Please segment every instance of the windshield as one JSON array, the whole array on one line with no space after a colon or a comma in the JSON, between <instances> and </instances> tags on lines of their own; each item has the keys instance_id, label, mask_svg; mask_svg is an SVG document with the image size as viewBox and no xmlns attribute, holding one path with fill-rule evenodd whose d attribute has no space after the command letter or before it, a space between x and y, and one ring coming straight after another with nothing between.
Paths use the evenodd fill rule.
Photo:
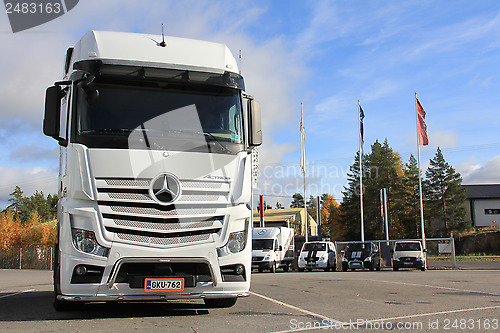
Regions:
<instances>
[{"instance_id":1,"label":"windshield","mask_svg":"<svg viewBox=\"0 0 500 333\"><path fill-rule=\"evenodd\" d=\"M349 243L347 247L346 252L359 251L370 251L371 247L371 244L369 243Z\"/></svg>"},{"instance_id":2,"label":"windshield","mask_svg":"<svg viewBox=\"0 0 500 333\"><path fill-rule=\"evenodd\" d=\"M416 242L411 242L413 243L397 243L395 249L395 251L421 251L421 248L420 243Z\"/></svg>"},{"instance_id":3,"label":"windshield","mask_svg":"<svg viewBox=\"0 0 500 333\"><path fill-rule=\"evenodd\" d=\"M273 248L273 240L271 239L254 239L252 242L252 249L255 250L272 250Z\"/></svg>"},{"instance_id":4,"label":"windshield","mask_svg":"<svg viewBox=\"0 0 500 333\"><path fill-rule=\"evenodd\" d=\"M75 137L73 141L84 144L88 147L188 151L235 154L243 149L241 98L238 89L213 86L194 86L149 82L126 85L101 82L92 84L99 94L95 103L89 105L84 90L78 87L77 112L74 123Z\"/></svg>"},{"instance_id":5,"label":"windshield","mask_svg":"<svg viewBox=\"0 0 500 333\"><path fill-rule=\"evenodd\" d=\"M326 244L324 243L306 243L304 246L303 251L326 251Z\"/></svg>"}]
</instances>

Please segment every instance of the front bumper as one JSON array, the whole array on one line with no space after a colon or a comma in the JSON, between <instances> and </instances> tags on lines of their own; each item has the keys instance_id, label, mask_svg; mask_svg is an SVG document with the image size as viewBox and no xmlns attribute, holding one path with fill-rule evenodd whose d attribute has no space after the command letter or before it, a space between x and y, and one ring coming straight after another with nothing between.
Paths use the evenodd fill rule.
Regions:
<instances>
[{"instance_id":1,"label":"front bumper","mask_svg":"<svg viewBox=\"0 0 500 333\"><path fill-rule=\"evenodd\" d=\"M393 267L396 268L421 268L425 267L425 261L421 260L416 260L416 258L409 258L409 260L405 258L403 258L399 260L393 260Z\"/></svg>"},{"instance_id":2,"label":"front bumper","mask_svg":"<svg viewBox=\"0 0 500 333\"><path fill-rule=\"evenodd\" d=\"M273 263L274 262L268 261L252 261L252 269L269 269L272 267Z\"/></svg>"},{"instance_id":3,"label":"front bumper","mask_svg":"<svg viewBox=\"0 0 500 333\"><path fill-rule=\"evenodd\" d=\"M308 269L321 268L325 268L328 266L328 262L326 261L319 261L321 260L315 261L311 261L299 260L298 263L298 267L302 269L303 268Z\"/></svg>"},{"instance_id":4,"label":"front bumper","mask_svg":"<svg viewBox=\"0 0 500 333\"><path fill-rule=\"evenodd\" d=\"M343 261L342 264L343 269L370 269L374 268L374 264L373 261L366 261L355 260L351 261L347 261L349 262Z\"/></svg>"},{"instance_id":5,"label":"front bumper","mask_svg":"<svg viewBox=\"0 0 500 333\"><path fill-rule=\"evenodd\" d=\"M231 293L202 292L204 293L177 294L151 295L119 295L115 296L103 295L88 296L84 295L80 296L75 295L71 296L65 295L58 295L56 299L64 301L87 302L109 302L114 301L121 302L144 301L164 301L171 300L204 299L227 298L236 298L249 296L249 292Z\"/></svg>"}]
</instances>

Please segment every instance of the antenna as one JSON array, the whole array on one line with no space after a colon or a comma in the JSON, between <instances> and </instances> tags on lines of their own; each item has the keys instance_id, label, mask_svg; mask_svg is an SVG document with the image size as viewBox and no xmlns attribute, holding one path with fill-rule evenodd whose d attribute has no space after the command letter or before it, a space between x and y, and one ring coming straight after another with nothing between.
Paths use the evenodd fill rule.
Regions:
<instances>
[{"instance_id":1,"label":"antenna","mask_svg":"<svg viewBox=\"0 0 500 333\"><path fill-rule=\"evenodd\" d=\"M242 51L240 48L239 53L239 72L240 76L242 72L241 64L242 66Z\"/></svg>"},{"instance_id":2,"label":"antenna","mask_svg":"<svg viewBox=\"0 0 500 333\"><path fill-rule=\"evenodd\" d=\"M162 41L159 45L162 47L166 47L166 44L164 38L164 31L163 22L162 25Z\"/></svg>"}]
</instances>

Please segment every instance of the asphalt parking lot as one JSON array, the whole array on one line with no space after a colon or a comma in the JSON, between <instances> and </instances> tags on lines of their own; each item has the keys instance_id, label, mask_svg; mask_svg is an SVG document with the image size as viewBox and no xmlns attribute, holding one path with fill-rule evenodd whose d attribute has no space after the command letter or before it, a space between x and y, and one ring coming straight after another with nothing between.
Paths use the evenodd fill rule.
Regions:
<instances>
[{"instance_id":1,"label":"asphalt parking lot","mask_svg":"<svg viewBox=\"0 0 500 333\"><path fill-rule=\"evenodd\" d=\"M55 312L52 307L52 280L50 271L16 270L0 270L0 332L43 332L66 331L93 332L129 332L136 331L169 332L290 332L323 330L338 331L384 331L391 330L429 332L490 332L500 331L500 262L487 263L459 263L466 269L458 270L430 270L425 272L405 270L396 272L385 270L378 272L363 271L349 272L257 273L252 276L251 296L239 300L234 307L226 309L207 309L201 301L142 304L100 304L86 305L82 311L62 313Z\"/></svg>"}]
</instances>

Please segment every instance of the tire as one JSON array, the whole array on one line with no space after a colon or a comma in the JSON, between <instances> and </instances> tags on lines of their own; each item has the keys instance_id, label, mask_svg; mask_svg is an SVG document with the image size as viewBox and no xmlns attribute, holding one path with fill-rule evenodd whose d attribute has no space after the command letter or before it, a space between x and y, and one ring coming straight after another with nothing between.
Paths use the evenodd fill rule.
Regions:
<instances>
[{"instance_id":1,"label":"tire","mask_svg":"<svg viewBox=\"0 0 500 333\"><path fill-rule=\"evenodd\" d=\"M304 268L298 268L298 272L304 272Z\"/></svg>"},{"instance_id":2,"label":"tire","mask_svg":"<svg viewBox=\"0 0 500 333\"><path fill-rule=\"evenodd\" d=\"M381 269L381 264L379 260L378 265L376 268L376 271L380 271Z\"/></svg>"},{"instance_id":3,"label":"tire","mask_svg":"<svg viewBox=\"0 0 500 333\"><path fill-rule=\"evenodd\" d=\"M283 268L284 273L285 272L288 272L289 271L289 267L287 263Z\"/></svg>"},{"instance_id":4,"label":"tire","mask_svg":"<svg viewBox=\"0 0 500 333\"><path fill-rule=\"evenodd\" d=\"M55 310L58 312L74 311L78 311L83 309L84 304L83 302L75 301L65 301L59 300L57 299L57 295L55 295L54 301L53 305Z\"/></svg>"},{"instance_id":5,"label":"tire","mask_svg":"<svg viewBox=\"0 0 500 333\"><path fill-rule=\"evenodd\" d=\"M397 267L393 267L393 271L397 271L400 269Z\"/></svg>"},{"instance_id":6,"label":"tire","mask_svg":"<svg viewBox=\"0 0 500 333\"><path fill-rule=\"evenodd\" d=\"M425 271L426 269L427 268L423 267L422 266L421 271Z\"/></svg>"},{"instance_id":7,"label":"tire","mask_svg":"<svg viewBox=\"0 0 500 333\"><path fill-rule=\"evenodd\" d=\"M205 305L209 308L228 308L234 306L237 300L237 298L217 298L215 299L204 299L204 301Z\"/></svg>"},{"instance_id":8,"label":"tire","mask_svg":"<svg viewBox=\"0 0 500 333\"><path fill-rule=\"evenodd\" d=\"M277 266L276 262L274 262L271 264L270 271L272 273L276 273Z\"/></svg>"},{"instance_id":9,"label":"tire","mask_svg":"<svg viewBox=\"0 0 500 333\"><path fill-rule=\"evenodd\" d=\"M264 272L263 271L263 270L260 266L258 269L259 274L260 273Z\"/></svg>"},{"instance_id":10,"label":"tire","mask_svg":"<svg viewBox=\"0 0 500 333\"><path fill-rule=\"evenodd\" d=\"M348 268L346 267L342 267L342 270L343 272L347 272Z\"/></svg>"},{"instance_id":11,"label":"tire","mask_svg":"<svg viewBox=\"0 0 500 333\"><path fill-rule=\"evenodd\" d=\"M309 267L308 272L312 272L313 270L314 269L310 268Z\"/></svg>"}]
</instances>

